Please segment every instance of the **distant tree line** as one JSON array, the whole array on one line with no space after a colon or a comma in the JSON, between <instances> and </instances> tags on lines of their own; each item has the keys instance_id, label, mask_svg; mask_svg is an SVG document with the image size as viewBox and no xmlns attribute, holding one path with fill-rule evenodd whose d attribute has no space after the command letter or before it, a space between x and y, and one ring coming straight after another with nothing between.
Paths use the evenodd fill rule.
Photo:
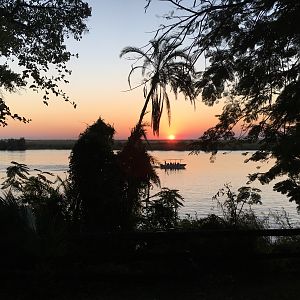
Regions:
<instances>
[{"instance_id":1,"label":"distant tree line","mask_svg":"<svg viewBox=\"0 0 300 300\"><path fill-rule=\"evenodd\" d=\"M198 141L195 147L195 140L178 140L174 141L164 140L148 140L142 142L148 151L170 151L168 150L177 151L194 151L196 146L197 151L199 149L199 145ZM74 146L77 140L29 140L25 139L26 150L38 149L60 149L71 150ZM233 141L229 142L221 141L218 145L217 149L222 150L256 150L260 147L258 143L251 143L243 141ZM112 147L113 150L122 150L124 146L127 142L127 140L114 140ZM20 149L8 148L4 144L11 140L1 140L1 145L0 150L25 150L25 149ZM16 139L12 139L10 144L14 141L19 141ZM205 149L205 144L202 148Z\"/></svg>"},{"instance_id":2,"label":"distant tree line","mask_svg":"<svg viewBox=\"0 0 300 300\"><path fill-rule=\"evenodd\" d=\"M0 150L26 150L26 143L25 138L21 137L23 138L15 139L4 139L0 140Z\"/></svg>"}]
</instances>

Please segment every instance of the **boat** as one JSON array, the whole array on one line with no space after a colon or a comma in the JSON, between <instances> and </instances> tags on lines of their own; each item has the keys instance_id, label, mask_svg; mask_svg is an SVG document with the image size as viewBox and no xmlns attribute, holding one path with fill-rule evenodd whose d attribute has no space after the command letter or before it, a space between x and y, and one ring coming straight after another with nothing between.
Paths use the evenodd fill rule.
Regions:
<instances>
[{"instance_id":1,"label":"boat","mask_svg":"<svg viewBox=\"0 0 300 300\"><path fill-rule=\"evenodd\" d=\"M182 159L166 159L163 164L160 164L160 168L162 169L169 170L176 170L185 169L186 164L182 163Z\"/></svg>"}]
</instances>

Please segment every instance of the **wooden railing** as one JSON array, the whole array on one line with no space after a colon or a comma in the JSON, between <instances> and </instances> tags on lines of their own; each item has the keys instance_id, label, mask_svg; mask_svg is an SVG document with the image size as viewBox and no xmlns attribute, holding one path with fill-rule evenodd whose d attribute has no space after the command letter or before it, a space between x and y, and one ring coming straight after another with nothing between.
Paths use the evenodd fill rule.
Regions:
<instances>
[{"instance_id":1,"label":"wooden railing","mask_svg":"<svg viewBox=\"0 0 300 300\"><path fill-rule=\"evenodd\" d=\"M149 232L145 231L125 232L112 232L106 233L88 234L84 234L77 237L80 237L98 239L117 238L121 239L142 240L165 240L199 238L234 237L233 236L249 237L258 236L264 237L268 236L271 237L278 237L283 236L285 237L300 236L300 227L295 229L274 229L252 230L234 230L230 229L220 230L208 230L186 231L154 231Z\"/></svg>"},{"instance_id":2,"label":"wooden railing","mask_svg":"<svg viewBox=\"0 0 300 300\"><path fill-rule=\"evenodd\" d=\"M130 257L131 259L140 258L148 260L162 259L166 256L172 259L187 257L201 257L217 259L221 260L239 255L249 257L263 259L300 258L300 238L299 241L299 247L286 249L274 249L273 245L267 246L266 251L256 249L255 244L258 237L293 237L300 236L300 228L298 229L275 229L253 230L210 230L188 231L148 232L138 232L91 234L86 234L75 237L74 242L78 245L82 244L86 254L88 248L97 255L97 247L105 252L105 248L113 251L108 251L108 256L114 257ZM213 247L217 245L218 249Z\"/></svg>"}]
</instances>

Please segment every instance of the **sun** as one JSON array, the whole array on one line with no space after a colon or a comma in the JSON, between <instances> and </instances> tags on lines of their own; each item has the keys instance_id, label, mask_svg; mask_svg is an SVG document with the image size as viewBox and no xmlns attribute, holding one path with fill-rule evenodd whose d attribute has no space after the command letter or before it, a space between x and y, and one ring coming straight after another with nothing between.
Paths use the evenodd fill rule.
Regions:
<instances>
[{"instance_id":1,"label":"sun","mask_svg":"<svg viewBox=\"0 0 300 300\"><path fill-rule=\"evenodd\" d=\"M174 140L176 138L175 135L171 134L168 136L169 141L170 140Z\"/></svg>"}]
</instances>

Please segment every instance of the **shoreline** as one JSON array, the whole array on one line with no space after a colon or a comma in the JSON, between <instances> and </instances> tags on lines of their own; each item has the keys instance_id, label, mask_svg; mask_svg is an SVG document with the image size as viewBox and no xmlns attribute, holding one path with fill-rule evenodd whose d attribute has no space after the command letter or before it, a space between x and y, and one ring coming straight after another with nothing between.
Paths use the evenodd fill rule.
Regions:
<instances>
[{"instance_id":1,"label":"shoreline","mask_svg":"<svg viewBox=\"0 0 300 300\"><path fill-rule=\"evenodd\" d=\"M20 149L16 148L12 149L8 147L5 149L0 149L0 151L11 150L11 151L16 150L71 150L77 140L69 140L25 140L25 148ZM148 142L145 141L146 148L150 151L152 150L167 151L192 151L191 144L198 140L148 140ZM230 143L222 145L219 150L235 151L236 150L256 150L259 148L257 143L235 142ZM128 140L114 140L113 150L121 150L127 141Z\"/></svg>"}]
</instances>

